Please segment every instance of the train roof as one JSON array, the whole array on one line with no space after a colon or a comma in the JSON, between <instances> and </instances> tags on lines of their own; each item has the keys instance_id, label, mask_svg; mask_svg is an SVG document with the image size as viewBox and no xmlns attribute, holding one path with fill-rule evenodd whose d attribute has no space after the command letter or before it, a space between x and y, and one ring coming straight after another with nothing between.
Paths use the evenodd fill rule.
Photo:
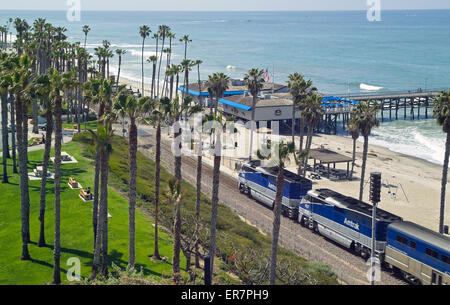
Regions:
<instances>
[{"instance_id":1,"label":"train roof","mask_svg":"<svg viewBox=\"0 0 450 305\"><path fill-rule=\"evenodd\" d=\"M366 203L357 199L343 195L332 190L326 189L316 189L308 192L309 195L319 198L332 205L345 208L359 212L364 214L368 216L372 216L372 205ZM377 208L377 218L381 221L392 222L401 221L402 218L379 208Z\"/></svg>"},{"instance_id":2,"label":"train roof","mask_svg":"<svg viewBox=\"0 0 450 305\"><path fill-rule=\"evenodd\" d=\"M273 176L277 177L278 173L278 168L277 166L273 167L265 167L261 166L261 164L260 160L253 160L249 163L243 165L252 170ZM310 184L311 180L308 179L289 171L285 169L284 168L283 175L284 173L284 178L286 182L291 183Z\"/></svg>"},{"instance_id":3,"label":"train roof","mask_svg":"<svg viewBox=\"0 0 450 305\"><path fill-rule=\"evenodd\" d=\"M398 232L402 232L409 235L424 241L430 244L440 248L450 253L450 237L444 235L434 231L411 222L405 221L406 222L401 222L390 224L389 227L398 231Z\"/></svg>"}]
</instances>

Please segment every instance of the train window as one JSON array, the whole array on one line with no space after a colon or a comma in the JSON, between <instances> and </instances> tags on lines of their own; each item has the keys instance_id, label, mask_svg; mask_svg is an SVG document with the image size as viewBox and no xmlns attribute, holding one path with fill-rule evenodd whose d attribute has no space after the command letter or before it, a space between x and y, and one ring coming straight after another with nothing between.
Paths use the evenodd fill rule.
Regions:
<instances>
[{"instance_id":1,"label":"train window","mask_svg":"<svg viewBox=\"0 0 450 305\"><path fill-rule=\"evenodd\" d=\"M399 235L397 235L396 238L397 241L403 244L408 245L408 239L406 237Z\"/></svg>"},{"instance_id":2,"label":"train window","mask_svg":"<svg viewBox=\"0 0 450 305\"><path fill-rule=\"evenodd\" d=\"M414 249L416 249L416 242L412 241L410 241L410 247Z\"/></svg>"},{"instance_id":3,"label":"train window","mask_svg":"<svg viewBox=\"0 0 450 305\"><path fill-rule=\"evenodd\" d=\"M441 260L447 264L449 264L450 266L450 257L449 257L445 255L441 255Z\"/></svg>"},{"instance_id":4,"label":"train window","mask_svg":"<svg viewBox=\"0 0 450 305\"><path fill-rule=\"evenodd\" d=\"M427 248L426 247L426 251L425 251L427 255L432 256L430 257L438 258L438 253L435 251L431 249Z\"/></svg>"}]
</instances>

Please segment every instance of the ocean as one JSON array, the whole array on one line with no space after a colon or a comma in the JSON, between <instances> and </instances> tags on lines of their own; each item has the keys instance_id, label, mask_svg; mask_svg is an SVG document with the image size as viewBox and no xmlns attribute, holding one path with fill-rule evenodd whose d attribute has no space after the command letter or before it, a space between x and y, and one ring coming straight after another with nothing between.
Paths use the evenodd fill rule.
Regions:
<instances>
[{"instance_id":1,"label":"ocean","mask_svg":"<svg viewBox=\"0 0 450 305\"><path fill-rule=\"evenodd\" d=\"M123 57L122 76L139 82L141 73L141 38L138 33L139 25L148 24L153 32L162 24L169 25L178 38L174 41L172 61L178 63L184 58L184 44L177 40L187 33L192 40L188 48L188 59L201 59L200 73L202 80L214 72L222 72L233 78L241 78L252 67L267 69L271 79L277 83L285 83L290 73L299 72L312 80L321 93L345 95L351 93L450 88L450 10L394 11L382 11L382 22L368 22L365 11L325 12L114 12L82 11L80 22L68 22L65 11L10 11L0 10L0 24L4 24L9 17L26 18L30 24L39 16L54 24L66 27L69 40L84 42L84 34L81 29L86 23L92 30L88 33L87 48L91 52L106 39L110 41L112 49L121 48L127 50L127 54ZM395 151L418 157L437 164L442 164L445 135L433 119L416 121L396 121L384 123L374 131L369 143L385 146ZM145 45L145 58L155 53L155 40L148 38ZM145 81L150 83L151 65L147 63ZM114 74L117 67L117 57L111 61L111 69ZM197 81L197 71L193 68L190 80Z\"/></svg>"}]
</instances>

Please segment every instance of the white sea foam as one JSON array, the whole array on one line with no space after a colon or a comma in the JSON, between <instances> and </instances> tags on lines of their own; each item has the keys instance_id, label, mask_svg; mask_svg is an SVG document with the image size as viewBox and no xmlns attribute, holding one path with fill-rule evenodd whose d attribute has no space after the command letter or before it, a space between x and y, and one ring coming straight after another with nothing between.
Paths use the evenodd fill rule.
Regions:
<instances>
[{"instance_id":1,"label":"white sea foam","mask_svg":"<svg viewBox=\"0 0 450 305\"><path fill-rule=\"evenodd\" d=\"M383 87L380 87L366 84L362 83L360 85L360 89L370 91L377 91L383 89Z\"/></svg>"},{"instance_id":2,"label":"white sea foam","mask_svg":"<svg viewBox=\"0 0 450 305\"><path fill-rule=\"evenodd\" d=\"M229 70L236 69L236 66L229 65L225 68Z\"/></svg>"},{"instance_id":3,"label":"white sea foam","mask_svg":"<svg viewBox=\"0 0 450 305\"><path fill-rule=\"evenodd\" d=\"M141 57L142 55L142 50L127 49L127 52L133 56L137 56ZM157 55L156 52L152 51L144 51L144 57L146 58L153 55Z\"/></svg>"},{"instance_id":4,"label":"white sea foam","mask_svg":"<svg viewBox=\"0 0 450 305\"><path fill-rule=\"evenodd\" d=\"M369 143L385 147L392 151L419 158L441 166L443 163L445 148L445 135L439 126L437 126L434 120L422 120L420 121L397 121L380 124L380 127L374 129L371 134ZM359 141L363 141L360 137Z\"/></svg>"}]
</instances>

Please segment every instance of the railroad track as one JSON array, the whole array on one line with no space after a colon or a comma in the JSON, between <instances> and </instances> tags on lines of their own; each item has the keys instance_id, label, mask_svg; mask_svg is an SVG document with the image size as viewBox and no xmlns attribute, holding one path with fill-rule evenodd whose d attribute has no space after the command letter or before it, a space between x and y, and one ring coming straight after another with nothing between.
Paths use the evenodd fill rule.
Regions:
<instances>
[{"instance_id":1,"label":"railroad track","mask_svg":"<svg viewBox=\"0 0 450 305\"><path fill-rule=\"evenodd\" d=\"M346 249L303 227L298 223L283 217L282 216L280 232L280 245L292 251L309 260L325 263L330 266L343 284L360 285L365 285L369 284L367 277L369 266L364 259L351 253ZM255 201L240 193L237 187L237 180L222 172L220 176L219 201L230 208L247 222L256 227L263 233L270 236L272 229L273 215L272 211ZM148 126L139 127L139 150L148 157L154 158L155 136L154 130ZM182 178L196 187L196 160L183 155L182 160ZM174 174L174 159L171 149L171 144L162 138L161 149L161 165L170 172ZM213 170L208 164L202 164L202 193L211 196ZM381 271L381 280L377 285L405 285L405 282L386 271Z\"/></svg>"}]
</instances>

